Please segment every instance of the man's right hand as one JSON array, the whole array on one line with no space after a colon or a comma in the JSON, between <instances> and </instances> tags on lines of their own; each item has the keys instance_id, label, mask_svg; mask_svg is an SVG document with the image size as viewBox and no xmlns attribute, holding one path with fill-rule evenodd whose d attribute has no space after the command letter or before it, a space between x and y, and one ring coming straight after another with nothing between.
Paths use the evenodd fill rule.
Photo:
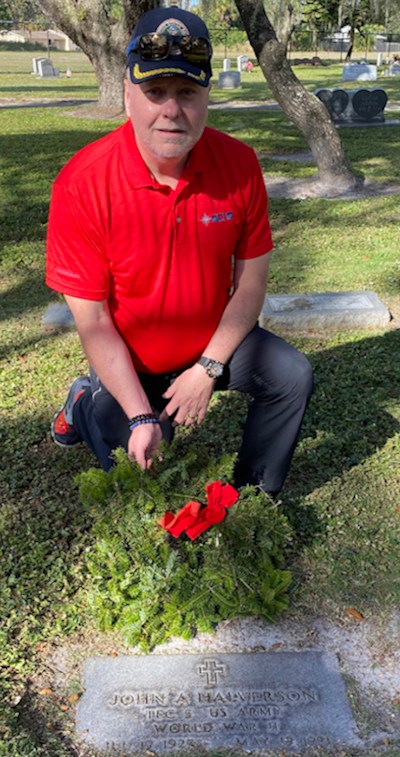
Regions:
<instances>
[{"instance_id":1,"label":"man's right hand","mask_svg":"<svg viewBox=\"0 0 400 757\"><path fill-rule=\"evenodd\" d=\"M130 459L134 460L145 470L149 469L152 464L152 455L158 448L162 438L162 434L161 427L159 423L138 424L132 431L128 443L128 455Z\"/></svg>"}]
</instances>

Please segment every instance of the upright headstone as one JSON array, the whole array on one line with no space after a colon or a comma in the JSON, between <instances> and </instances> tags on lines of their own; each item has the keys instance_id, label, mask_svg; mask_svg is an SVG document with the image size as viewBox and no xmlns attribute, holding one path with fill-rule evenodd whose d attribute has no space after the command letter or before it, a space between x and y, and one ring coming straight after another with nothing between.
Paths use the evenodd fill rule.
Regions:
<instances>
[{"instance_id":1,"label":"upright headstone","mask_svg":"<svg viewBox=\"0 0 400 757\"><path fill-rule=\"evenodd\" d=\"M54 69L52 63L51 59L40 59L38 63L38 73L41 78L51 78L59 75L59 69ZM58 70L58 74L56 73Z\"/></svg>"},{"instance_id":2,"label":"upright headstone","mask_svg":"<svg viewBox=\"0 0 400 757\"><path fill-rule=\"evenodd\" d=\"M351 103L353 111L352 118L355 121L363 121L367 122L378 121L385 121L383 112L387 102L387 94L383 89L377 88L371 90L359 89L351 93Z\"/></svg>"},{"instance_id":3,"label":"upright headstone","mask_svg":"<svg viewBox=\"0 0 400 757\"><path fill-rule=\"evenodd\" d=\"M400 63L396 62L389 67L389 75L392 76L400 76Z\"/></svg>"},{"instance_id":4,"label":"upright headstone","mask_svg":"<svg viewBox=\"0 0 400 757\"><path fill-rule=\"evenodd\" d=\"M34 58L32 59L33 69L32 73L38 75L39 75L39 66L38 68L39 61L45 60L44 58L38 57L39 58Z\"/></svg>"},{"instance_id":5,"label":"upright headstone","mask_svg":"<svg viewBox=\"0 0 400 757\"><path fill-rule=\"evenodd\" d=\"M237 69L240 73L247 70L248 56L244 55L241 55L237 57Z\"/></svg>"},{"instance_id":6,"label":"upright headstone","mask_svg":"<svg viewBox=\"0 0 400 757\"><path fill-rule=\"evenodd\" d=\"M220 72L218 78L218 89L234 89L241 88L241 74L237 71L230 70L228 71Z\"/></svg>"},{"instance_id":7,"label":"upright headstone","mask_svg":"<svg viewBox=\"0 0 400 757\"><path fill-rule=\"evenodd\" d=\"M352 63L348 63L343 66L342 81L366 81L370 80L372 81L377 79L377 65Z\"/></svg>"},{"instance_id":8,"label":"upright headstone","mask_svg":"<svg viewBox=\"0 0 400 757\"><path fill-rule=\"evenodd\" d=\"M378 67L382 65L383 57L383 53L381 52L379 52L377 56L377 65Z\"/></svg>"},{"instance_id":9,"label":"upright headstone","mask_svg":"<svg viewBox=\"0 0 400 757\"><path fill-rule=\"evenodd\" d=\"M349 96L347 92L341 89L334 89L330 90L324 89L318 89L314 93L325 105L330 115L334 120L342 117L349 101Z\"/></svg>"},{"instance_id":10,"label":"upright headstone","mask_svg":"<svg viewBox=\"0 0 400 757\"><path fill-rule=\"evenodd\" d=\"M388 99L385 90L377 88L369 90L360 88L356 90L348 92L344 90L338 89L329 90L321 89L316 90L314 94L324 103L332 119L339 123L370 122L384 122L384 109Z\"/></svg>"},{"instance_id":11,"label":"upright headstone","mask_svg":"<svg viewBox=\"0 0 400 757\"><path fill-rule=\"evenodd\" d=\"M223 61L223 71L226 72L231 70L231 63L230 59L226 59L226 57Z\"/></svg>"}]
</instances>

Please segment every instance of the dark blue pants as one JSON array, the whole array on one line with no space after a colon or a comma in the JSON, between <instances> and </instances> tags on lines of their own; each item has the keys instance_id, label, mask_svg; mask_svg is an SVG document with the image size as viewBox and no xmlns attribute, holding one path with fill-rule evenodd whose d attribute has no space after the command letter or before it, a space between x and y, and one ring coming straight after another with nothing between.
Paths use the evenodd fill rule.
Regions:
<instances>
[{"instance_id":1,"label":"dark blue pants","mask_svg":"<svg viewBox=\"0 0 400 757\"><path fill-rule=\"evenodd\" d=\"M240 344L225 368L223 376L216 382L215 390L236 390L250 394L254 398L250 405L235 469L235 487L248 483L261 485L266 492L275 493L281 490L288 471L298 438L303 417L313 389L313 378L311 366L304 356L285 341L257 325ZM130 433L127 417L117 402L104 387L95 374L91 372L92 388L85 391L77 401L74 411L74 427L99 460L106 471L112 466L111 451L119 446L126 449ZM177 374L150 375L141 373L139 378L152 406L160 412L169 401L163 399L162 395ZM163 435L168 441L171 437L171 425L168 421L163 424Z\"/></svg>"}]
</instances>

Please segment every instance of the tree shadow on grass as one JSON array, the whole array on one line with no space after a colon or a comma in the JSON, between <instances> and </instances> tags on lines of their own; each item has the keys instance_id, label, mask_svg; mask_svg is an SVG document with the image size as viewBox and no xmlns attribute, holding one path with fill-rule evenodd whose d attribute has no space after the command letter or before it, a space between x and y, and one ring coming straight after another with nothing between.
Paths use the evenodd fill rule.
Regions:
<instances>
[{"instance_id":1,"label":"tree shadow on grass","mask_svg":"<svg viewBox=\"0 0 400 757\"><path fill-rule=\"evenodd\" d=\"M19 316L26 310L31 310L38 307L44 307L51 301L55 301L55 293L46 286L44 282L44 274L40 271L35 270L26 272L17 283L0 293L0 321Z\"/></svg>"},{"instance_id":2,"label":"tree shadow on grass","mask_svg":"<svg viewBox=\"0 0 400 757\"><path fill-rule=\"evenodd\" d=\"M17 745L18 755L36 755L51 754L55 757L78 757L78 751L63 722L65 718L56 705L55 701L49 706L50 697L41 697L28 686L20 702L15 707L11 707L5 703L2 708L2 717L3 727L6 731L8 743L13 750L13 744ZM88 756L95 755L92 751ZM2 694L0 685L0 696Z\"/></svg>"}]
</instances>

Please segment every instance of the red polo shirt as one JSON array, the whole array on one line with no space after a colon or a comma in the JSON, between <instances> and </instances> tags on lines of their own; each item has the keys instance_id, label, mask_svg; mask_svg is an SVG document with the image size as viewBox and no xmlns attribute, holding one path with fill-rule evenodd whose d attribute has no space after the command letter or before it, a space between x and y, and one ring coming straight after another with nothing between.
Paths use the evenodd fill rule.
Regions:
<instances>
[{"instance_id":1,"label":"red polo shirt","mask_svg":"<svg viewBox=\"0 0 400 757\"><path fill-rule=\"evenodd\" d=\"M78 152L63 169L54 183L50 210L47 253L47 285L60 292L88 300L108 300L114 324L129 347L136 370L152 373L168 372L191 365L198 359L215 331L229 296L232 272L232 257L243 259L260 256L272 249L272 243L267 211L267 198L261 171L253 150L237 140L207 127L191 153L189 162L175 190L157 183L150 174L138 151L131 124L128 120L123 126Z\"/></svg>"}]
</instances>

